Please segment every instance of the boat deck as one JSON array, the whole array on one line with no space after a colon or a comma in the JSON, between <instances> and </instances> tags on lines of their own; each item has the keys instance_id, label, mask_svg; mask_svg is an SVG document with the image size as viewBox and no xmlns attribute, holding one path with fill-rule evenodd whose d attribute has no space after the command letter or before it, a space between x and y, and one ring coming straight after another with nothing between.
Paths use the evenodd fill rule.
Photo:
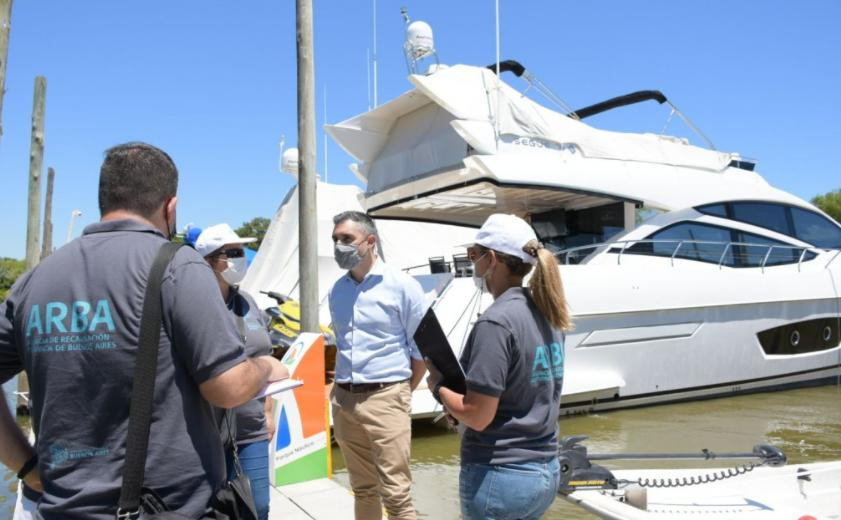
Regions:
<instances>
[{"instance_id":1,"label":"boat deck","mask_svg":"<svg viewBox=\"0 0 841 520\"><path fill-rule=\"evenodd\" d=\"M334 481L326 478L307 482L277 487L270 487L270 508L269 519L274 520L333 520L352 519L354 512L354 501L351 492Z\"/></svg>"}]
</instances>

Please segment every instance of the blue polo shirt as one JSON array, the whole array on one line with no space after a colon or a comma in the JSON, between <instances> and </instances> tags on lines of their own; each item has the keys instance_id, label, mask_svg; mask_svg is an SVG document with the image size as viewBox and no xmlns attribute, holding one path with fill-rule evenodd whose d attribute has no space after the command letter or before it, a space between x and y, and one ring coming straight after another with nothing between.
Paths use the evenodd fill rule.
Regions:
<instances>
[{"instance_id":1,"label":"blue polo shirt","mask_svg":"<svg viewBox=\"0 0 841 520\"><path fill-rule=\"evenodd\" d=\"M422 287L414 278L376 259L370 271L361 282L356 282L349 272L338 280L330 290L329 303L333 326L337 342L336 381L342 383L394 382L409 379L412 375L410 359L423 359L413 339L413 335L423 317L427 307Z\"/></svg>"}]
</instances>

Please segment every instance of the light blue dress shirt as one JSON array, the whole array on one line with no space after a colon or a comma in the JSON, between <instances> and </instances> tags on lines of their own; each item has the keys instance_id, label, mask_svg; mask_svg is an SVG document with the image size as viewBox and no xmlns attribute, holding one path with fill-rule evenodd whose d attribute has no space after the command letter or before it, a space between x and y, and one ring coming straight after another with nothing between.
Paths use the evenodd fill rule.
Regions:
<instances>
[{"instance_id":1,"label":"light blue dress shirt","mask_svg":"<svg viewBox=\"0 0 841 520\"><path fill-rule=\"evenodd\" d=\"M337 342L336 374L335 381L342 383L358 383L391 382L409 379L412 375L410 358L421 360L422 357L413 339L413 335L425 313L427 308L423 291L417 280L377 259L369 272L361 282L357 283L348 272L335 283L329 294L329 306Z\"/></svg>"}]
</instances>

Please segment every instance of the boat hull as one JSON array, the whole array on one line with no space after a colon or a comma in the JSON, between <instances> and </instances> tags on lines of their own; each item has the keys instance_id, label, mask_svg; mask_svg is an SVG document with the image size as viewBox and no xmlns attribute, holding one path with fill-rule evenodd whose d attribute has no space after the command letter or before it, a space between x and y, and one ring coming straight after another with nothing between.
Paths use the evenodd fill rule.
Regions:
<instances>
[{"instance_id":1,"label":"boat hull","mask_svg":"<svg viewBox=\"0 0 841 520\"><path fill-rule=\"evenodd\" d=\"M677 402L832 383L841 379L841 314L830 270L817 262L797 270L795 266L758 270L719 269L715 266L652 266L616 265L562 266L561 270L574 317L575 329L567 334L565 345L565 378L562 399L562 413L571 414ZM492 303L489 294L479 295L469 278L455 278L444 288L434 306L452 347L459 355L469 331L480 312ZM441 409L422 387L415 395L413 413L417 417L434 415Z\"/></svg>"}]
</instances>

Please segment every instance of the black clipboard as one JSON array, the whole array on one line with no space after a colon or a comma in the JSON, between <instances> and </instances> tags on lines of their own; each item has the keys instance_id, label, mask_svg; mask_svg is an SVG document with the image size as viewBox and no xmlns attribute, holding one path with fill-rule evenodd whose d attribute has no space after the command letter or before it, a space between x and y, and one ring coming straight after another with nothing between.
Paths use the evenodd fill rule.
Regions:
<instances>
[{"instance_id":1,"label":"black clipboard","mask_svg":"<svg viewBox=\"0 0 841 520\"><path fill-rule=\"evenodd\" d=\"M454 391L462 394L466 394L466 385L465 378L462 368L453 351L433 309L431 307L421 321L413 337L423 357L429 359L432 363L442 374L443 378L442 385Z\"/></svg>"}]
</instances>

